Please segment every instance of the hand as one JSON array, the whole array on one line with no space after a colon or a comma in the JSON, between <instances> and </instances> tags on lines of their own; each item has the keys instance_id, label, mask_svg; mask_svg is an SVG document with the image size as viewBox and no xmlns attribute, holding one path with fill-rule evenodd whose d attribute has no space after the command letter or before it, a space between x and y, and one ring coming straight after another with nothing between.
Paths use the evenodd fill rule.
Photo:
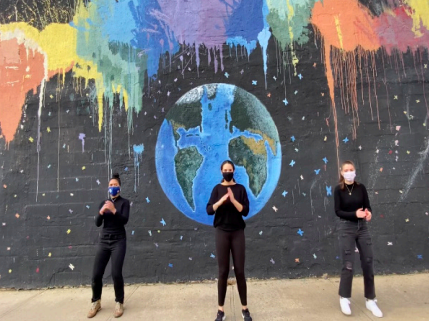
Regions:
<instances>
[{"instance_id":1,"label":"hand","mask_svg":"<svg viewBox=\"0 0 429 321\"><path fill-rule=\"evenodd\" d=\"M219 206L223 204L229 197L229 194L228 193L224 195L218 202Z\"/></svg>"},{"instance_id":2,"label":"hand","mask_svg":"<svg viewBox=\"0 0 429 321\"><path fill-rule=\"evenodd\" d=\"M360 210L359 208L356 212L356 216L359 218L364 218L366 217L366 213L363 209L362 207Z\"/></svg>"},{"instance_id":3,"label":"hand","mask_svg":"<svg viewBox=\"0 0 429 321\"><path fill-rule=\"evenodd\" d=\"M234 194L233 193L231 189L231 188L228 187L227 190L228 190L228 194L226 194L230 196L229 197L231 201L235 200Z\"/></svg>"},{"instance_id":4,"label":"hand","mask_svg":"<svg viewBox=\"0 0 429 321\"><path fill-rule=\"evenodd\" d=\"M106 209L110 211L112 214L116 214L116 210L114 206L113 202L109 201L106 201L104 206L102 207L106 207Z\"/></svg>"},{"instance_id":5,"label":"hand","mask_svg":"<svg viewBox=\"0 0 429 321\"><path fill-rule=\"evenodd\" d=\"M105 214L104 213L107 209L105 205L102 205L104 206L100 209L99 214L101 215Z\"/></svg>"},{"instance_id":6,"label":"hand","mask_svg":"<svg viewBox=\"0 0 429 321\"><path fill-rule=\"evenodd\" d=\"M365 220L369 222L370 221L372 217L372 213L366 209L365 210L366 215Z\"/></svg>"}]
</instances>

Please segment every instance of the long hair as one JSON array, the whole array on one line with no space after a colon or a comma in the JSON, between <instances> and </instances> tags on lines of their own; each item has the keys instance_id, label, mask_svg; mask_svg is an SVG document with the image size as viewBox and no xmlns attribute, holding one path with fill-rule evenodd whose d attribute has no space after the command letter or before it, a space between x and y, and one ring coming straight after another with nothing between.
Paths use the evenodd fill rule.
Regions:
<instances>
[{"instance_id":1,"label":"long hair","mask_svg":"<svg viewBox=\"0 0 429 321\"><path fill-rule=\"evenodd\" d=\"M229 160L225 160L221 165L220 170L221 168L221 172L225 164L230 164L232 166L233 170L234 173L235 171L235 166L233 162ZM236 182L234 178L232 179L235 183ZM223 178L221 182L224 182L225 181Z\"/></svg>"},{"instance_id":2,"label":"long hair","mask_svg":"<svg viewBox=\"0 0 429 321\"><path fill-rule=\"evenodd\" d=\"M118 173L114 173L110 179L109 181L114 179L115 181L116 179L121 187L121 181L120 177Z\"/></svg>"},{"instance_id":3,"label":"long hair","mask_svg":"<svg viewBox=\"0 0 429 321\"><path fill-rule=\"evenodd\" d=\"M340 172L339 177L340 175L339 180L340 187L343 191L345 188L345 180L343 176ZM354 163L352 161L348 160L347 160L343 162L340 168L340 170L341 172L342 170L345 165L351 165L355 168L354 169L356 168ZM359 185L359 184L356 180L353 182L357 184L355 185Z\"/></svg>"}]
</instances>

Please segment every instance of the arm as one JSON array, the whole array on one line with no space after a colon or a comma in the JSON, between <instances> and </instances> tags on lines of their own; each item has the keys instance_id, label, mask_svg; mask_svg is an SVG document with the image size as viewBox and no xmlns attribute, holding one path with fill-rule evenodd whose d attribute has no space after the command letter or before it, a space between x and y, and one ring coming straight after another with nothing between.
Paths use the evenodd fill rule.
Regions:
<instances>
[{"instance_id":1,"label":"arm","mask_svg":"<svg viewBox=\"0 0 429 321\"><path fill-rule=\"evenodd\" d=\"M128 200L124 200L124 201L122 204L121 208L114 213L115 217L120 220L123 225L126 225L129 219L130 205L129 201Z\"/></svg>"},{"instance_id":2,"label":"arm","mask_svg":"<svg viewBox=\"0 0 429 321\"><path fill-rule=\"evenodd\" d=\"M217 188L218 187L214 187L211 194L210 198L207 204L206 209L208 215L214 215L216 211L219 206L216 202L218 201Z\"/></svg>"},{"instance_id":3,"label":"arm","mask_svg":"<svg viewBox=\"0 0 429 321\"><path fill-rule=\"evenodd\" d=\"M366 209L370 212L372 212L372 210L371 208L369 199L367 191L364 185L362 184L361 184L363 191L364 198L363 201L363 207L364 211Z\"/></svg>"},{"instance_id":4,"label":"arm","mask_svg":"<svg viewBox=\"0 0 429 321\"><path fill-rule=\"evenodd\" d=\"M105 203L103 200L99 206L99 210L98 214L95 218L95 224L98 228L99 227L102 225L104 217L104 209L103 210L104 204ZM102 212L103 214L101 214Z\"/></svg>"},{"instance_id":5,"label":"arm","mask_svg":"<svg viewBox=\"0 0 429 321\"><path fill-rule=\"evenodd\" d=\"M341 201L340 188L336 188L334 194L335 212L338 217L348 220L352 220L357 218L356 213L357 212L348 212L341 210Z\"/></svg>"},{"instance_id":6,"label":"arm","mask_svg":"<svg viewBox=\"0 0 429 321\"><path fill-rule=\"evenodd\" d=\"M249 201L247 193L246 188L243 187L243 191L241 203L242 207L242 209L241 211L237 208L241 214L241 215L245 217L248 215L249 211Z\"/></svg>"}]
</instances>

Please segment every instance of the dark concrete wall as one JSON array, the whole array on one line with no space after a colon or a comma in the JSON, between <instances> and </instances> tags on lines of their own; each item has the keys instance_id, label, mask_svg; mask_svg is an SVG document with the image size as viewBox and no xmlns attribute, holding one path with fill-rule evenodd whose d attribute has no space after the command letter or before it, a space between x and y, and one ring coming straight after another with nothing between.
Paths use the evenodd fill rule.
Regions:
<instances>
[{"instance_id":1,"label":"dark concrete wall","mask_svg":"<svg viewBox=\"0 0 429 321\"><path fill-rule=\"evenodd\" d=\"M281 152L277 161L268 161L269 139L261 150L256 137L247 149L240 147L229 149L239 161L246 161L240 183L247 183L246 171L266 183L259 194L251 204L258 209L246 222L246 277L263 278L291 278L340 273L340 261L332 191L337 183L339 161L350 159L355 161L359 180L367 187L373 211L371 226L377 273L408 273L427 269L429 204L428 189L428 102L429 89L428 53L425 47L411 47L405 52L395 51L388 53L382 45L378 50L342 52L334 47L328 61L334 68L333 75L337 77L332 100L323 54L323 43L309 22L305 29L309 39L303 43L283 47L274 34L270 37L265 56L260 41L248 56L245 48L226 45L216 49L203 42L199 49L200 63L197 67L195 49L177 41L177 49L161 53L157 74L148 76L151 63L148 57L137 72L138 91L126 82L129 71L121 69L123 86L130 96L137 95L141 110L131 103L125 111L124 92L108 94L110 77L103 78L106 89L101 110L96 79L83 79L75 64L61 72L50 71L47 81L23 92L24 104L16 107L13 102L19 102L8 76L14 63L25 69L21 59L11 57L10 41L22 37L19 33L11 36L7 30L16 20L31 24L42 30L52 23L68 23L75 14L75 1L60 2L53 8L40 7L40 15L32 20L29 8L20 7L16 17L12 1L1 1L0 57L1 129L0 176L0 286L21 288L89 284L99 231L94 222L98 204L106 197L108 179L113 171L122 174L122 195L132 202L130 219L126 227L128 243L124 272L126 282L167 282L212 279L217 275L214 230L203 211L192 213L178 209L175 202L187 202L185 194L159 180L160 175L169 176L175 159L159 149L163 125L172 121L191 129L202 108L188 103L189 108L176 102L184 95L197 87L215 83L237 86L255 97L232 116L236 126L251 131L257 126L273 140L277 137ZM230 155L211 155L216 146L204 145L209 151L216 167L206 173L193 173L193 166L198 169L198 157L192 156L175 165L185 183L194 188L192 197L209 194L220 175L217 166ZM5 135L4 126L12 126L7 108L21 115L13 137ZM361 3L360 8L374 19L382 14L381 4L367 9ZM264 177L265 165L274 169L279 163L279 177ZM269 117L248 107L259 102L267 109ZM147 44L141 44L137 35L131 45L144 51L139 54L144 57ZM219 128L205 133L214 136L220 134L225 123L219 122ZM221 102L213 103L212 109L221 108L226 98L219 93ZM258 10L262 10L262 1L250 1ZM193 175L205 178L193 187ZM117 54L117 43L112 41L110 51ZM295 55L300 61L294 66L291 59ZM23 89L25 76L17 78ZM425 36L427 32L422 19L421 30ZM139 66L136 59L129 64L133 68ZM264 76L264 55L267 60L267 70ZM133 1L149 7L150 2ZM103 1L93 1L92 5L103 5ZM254 10L250 6L234 10ZM210 117L220 116L214 110ZM54 20L52 12L60 12ZM114 66L103 70L108 74ZM37 46L26 43L27 49ZM105 277L111 276L109 266ZM309 10L315 4L308 1Z\"/></svg>"}]
</instances>

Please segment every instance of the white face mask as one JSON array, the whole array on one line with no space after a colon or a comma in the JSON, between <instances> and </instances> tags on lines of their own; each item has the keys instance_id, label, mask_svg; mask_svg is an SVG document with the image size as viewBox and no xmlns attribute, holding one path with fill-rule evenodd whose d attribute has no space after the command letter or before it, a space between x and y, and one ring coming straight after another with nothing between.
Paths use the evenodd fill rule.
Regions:
<instances>
[{"instance_id":1,"label":"white face mask","mask_svg":"<svg viewBox=\"0 0 429 321\"><path fill-rule=\"evenodd\" d=\"M350 172L345 172L343 175L343 176L345 180L350 182L354 182L354 180L356 176L356 172L354 171L348 171Z\"/></svg>"}]
</instances>

